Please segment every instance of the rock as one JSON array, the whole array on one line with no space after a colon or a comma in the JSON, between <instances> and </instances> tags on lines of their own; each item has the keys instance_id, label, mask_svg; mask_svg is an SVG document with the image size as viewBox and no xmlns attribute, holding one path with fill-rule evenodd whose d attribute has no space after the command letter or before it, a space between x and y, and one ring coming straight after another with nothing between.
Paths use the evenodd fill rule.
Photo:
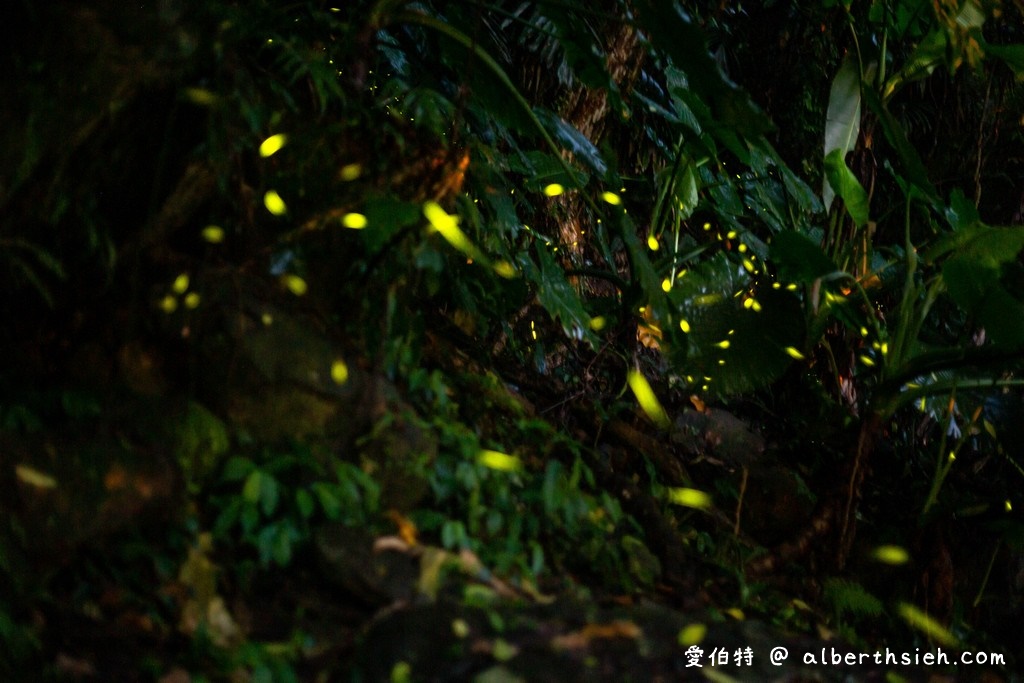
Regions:
<instances>
[{"instance_id":1,"label":"rock","mask_svg":"<svg viewBox=\"0 0 1024 683\"><path fill-rule=\"evenodd\" d=\"M674 420L671 430L670 437L673 442L692 454L718 460L730 467L740 467L748 465L758 459L765 450L764 439L758 434L749 429L746 423L725 410L717 408L709 408L703 411L686 410Z\"/></svg>"}]
</instances>

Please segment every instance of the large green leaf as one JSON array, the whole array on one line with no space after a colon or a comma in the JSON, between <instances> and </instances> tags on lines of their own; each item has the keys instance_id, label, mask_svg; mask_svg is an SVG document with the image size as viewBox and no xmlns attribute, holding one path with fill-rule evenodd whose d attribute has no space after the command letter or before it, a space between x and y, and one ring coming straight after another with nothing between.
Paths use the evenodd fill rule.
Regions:
<instances>
[{"instance_id":1,"label":"large green leaf","mask_svg":"<svg viewBox=\"0 0 1024 683\"><path fill-rule=\"evenodd\" d=\"M825 157L825 170L826 176L832 188L843 199L846 209L858 227L864 226L869 221L869 203L867 194L860 182L846 164L844 159L845 153L840 149L835 149Z\"/></svg>"},{"instance_id":2,"label":"large green leaf","mask_svg":"<svg viewBox=\"0 0 1024 683\"><path fill-rule=\"evenodd\" d=\"M771 258L778 271L779 278L784 282L808 283L837 271L837 267L823 251L819 245L801 233L791 230L782 232L774 237L771 244Z\"/></svg>"},{"instance_id":3,"label":"large green leaf","mask_svg":"<svg viewBox=\"0 0 1024 683\"><path fill-rule=\"evenodd\" d=\"M638 22L654 46L669 56L674 64L686 73L689 87L702 99L710 105L714 119L738 134L751 138L759 136L772 129L771 123L745 92L724 76L718 64L709 54L704 33L699 26L674 3L661 0L637 0L634 5Z\"/></svg>"},{"instance_id":4,"label":"large green leaf","mask_svg":"<svg viewBox=\"0 0 1024 683\"><path fill-rule=\"evenodd\" d=\"M824 152L826 160L834 150L840 150L842 159L855 145L859 134L861 113L861 81L859 67L855 59L848 56L841 67L832 83L826 117ZM830 208L834 195L834 191L827 176L823 182L822 197L826 211Z\"/></svg>"},{"instance_id":5,"label":"large green leaf","mask_svg":"<svg viewBox=\"0 0 1024 683\"><path fill-rule=\"evenodd\" d=\"M586 173L567 167L563 160L552 154L539 151L529 151L517 157L510 158L510 170L523 175L526 188L531 191L538 192L543 190L548 184L556 183L568 188L581 187L586 184L588 177Z\"/></svg>"},{"instance_id":6,"label":"large green leaf","mask_svg":"<svg viewBox=\"0 0 1024 683\"><path fill-rule=\"evenodd\" d=\"M992 55L1002 60L1019 76L1024 73L1024 45L1020 44L1006 45L997 45L981 42L986 53Z\"/></svg>"},{"instance_id":7,"label":"large green leaf","mask_svg":"<svg viewBox=\"0 0 1024 683\"><path fill-rule=\"evenodd\" d=\"M422 220L422 209L418 205L398 200L389 196L369 199L363 209L367 219L367 227L359 232L369 253L374 254L378 252L386 245L404 228L417 224Z\"/></svg>"},{"instance_id":8,"label":"large green leaf","mask_svg":"<svg viewBox=\"0 0 1024 683\"><path fill-rule=\"evenodd\" d=\"M582 161L598 174L603 176L607 171L607 166L600 153L593 143L577 129L555 114L545 109L535 108L534 113L555 140L559 141L576 158Z\"/></svg>"},{"instance_id":9,"label":"large green leaf","mask_svg":"<svg viewBox=\"0 0 1024 683\"><path fill-rule=\"evenodd\" d=\"M540 303L553 319L558 320L567 336L574 339L583 339L595 347L598 340L590 328L590 317L585 309L580 295L566 279L563 269L557 264L551 251L547 246L538 241L534 243L537 256L537 264L525 252L520 254L519 263L524 276L536 285L537 296Z\"/></svg>"},{"instance_id":10,"label":"large green leaf","mask_svg":"<svg viewBox=\"0 0 1024 683\"><path fill-rule=\"evenodd\" d=\"M801 352L805 337L805 320L799 300L791 292L764 287L754 290L746 272L722 252L713 258L692 269L679 279L669 294L674 307L674 316L664 330L688 344L686 361L681 364L682 374L690 380L693 389L713 395L732 395L762 387L777 379ZM745 303L751 296L758 306ZM681 326L689 332L680 334Z\"/></svg>"},{"instance_id":11,"label":"large green leaf","mask_svg":"<svg viewBox=\"0 0 1024 683\"><path fill-rule=\"evenodd\" d=\"M943 264L942 273L948 292L956 304L974 317L979 325L984 327L989 337L996 345L1014 348L1024 346L1024 303L1007 289L1002 282L1003 266L1013 262L1024 247L1024 226L1009 228L983 227L972 231L973 237L959 246L954 255Z\"/></svg>"}]
</instances>

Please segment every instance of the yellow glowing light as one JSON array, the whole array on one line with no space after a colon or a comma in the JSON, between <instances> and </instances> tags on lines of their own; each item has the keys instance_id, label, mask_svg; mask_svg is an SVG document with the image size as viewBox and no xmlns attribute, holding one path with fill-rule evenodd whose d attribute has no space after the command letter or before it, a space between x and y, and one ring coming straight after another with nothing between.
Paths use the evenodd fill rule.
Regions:
<instances>
[{"instance_id":1,"label":"yellow glowing light","mask_svg":"<svg viewBox=\"0 0 1024 683\"><path fill-rule=\"evenodd\" d=\"M607 323L606 319L602 316L596 316L590 320L589 326L592 330L596 332L601 331L605 327Z\"/></svg>"},{"instance_id":2,"label":"yellow glowing light","mask_svg":"<svg viewBox=\"0 0 1024 683\"><path fill-rule=\"evenodd\" d=\"M305 280L299 276L294 274L287 274L282 277L282 281L286 288L290 290L295 296L303 296L308 290L308 286Z\"/></svg>"},{"instance_id":3,"label":"yellow glowing light","mask_svg":"<svg viewBox=\"0 0 1024 683\"><path fill-rule=\"evenodd\" d=\"M166 295L160 302L159 306L165 313L170 314L176 310L178 305L177 299L170 295Z\"/></svg>"},{"instance_id":4,"label":"yellow glowing light","mask_svg":"<svg viewBox=\"0 0 1024 683\"><path fill-rule=\"evenodd\" d=\"M340 385L346 383L349 377L349 372L347 364L342 359L337 359L332 363L331 370L331 378L335 383Z\"/></svg>"},{"instance_id":5,"label":"yellow glowing light","mask_svg":"<svg viewBox=\"0 0 1024 683\"><path fill-rule=\"evenodd\" d=\"M955 647L958 642L955 636L940 623L936 620L918 608L908 603L900 603L898 610L901 617L912 627L927 635L930 640L938 642L949 647Z\"/></svg>"},{"instance_id":6,"label":"yellow glowing light","mask_svg":"<svg viewBox=\"0 0 1024 683\"><path fill-rule=\"evenodd\" d=\"M277 216L285 214L287 210L285 203L278 193L274 190L270 190L265 193L264 200L265 206L270 213Z\"/></svg>"},{"instance_id":7,"label":"yellow glowing light","mask_svg":"<svg viewBox=\"0 0 1024 683\"><path fill-rule=\"evenodd\" d=\"M665 278L662 283L662 288L665 293L669 292L672 288L672 283L669 278Z\"/></svg>"},{"instance_id":8,"label":"yellow glowing light","mask_svg":"<svg viewBox=\"0 0 1024 683\"><path fill-rule=\"evenodd\" d=\"M288 136L285 134L275 134L265 139L259 147L260 156L265 158L271 156L281 149L288 142Z\"/></svg>"},{"instance_id":9,"label":"yellow glowing light","mask_svg":"<svg viewBox=\"0 0 1024 683\"><path fill-rule=\"evenodd\" d=\"M627 381L638 401L642 410L659 426L667 428L670 423L668 416L658 400L646 378L638 370L629 370Z\"/></svg>"},{"instance_id":10,"label":"yellow glowing light","mask_svg":"<svg viewBox=\"0 0 1024 683\"><path fill-rule=\"evenodd\" d=\"M498 451L490 450L481 450L478 454L477 458L479 463L491 469L502 471L514 472L520 470L522 466L519 458Z\"/></svg>"},{"instance_id":11,"label":"yellow glowing light","mask_svg":"<svg viewBox=\"0 0 1024 683\"><path fill-rule=\"evenodd\" d=\"M721 293L712 293L695 297L694 302L696 305L707 306L715 304L721 301L723 297Z\"/></svg>"},{"instance_id":12,"label":"yellow glowing light","mask_svg":"<svg viewBox=\"0 0 1024 683\"><path fill-rule=\"evenodd\" d=\"M177 294L182 294L189 288L190 280L188 273L180 273L175 279L172 285L172 291Z\"/></svg>"},{"instance_id":13,"label":"yellow glowing light","mask_svg":"<svg viewBox=\"0 0 1024 683\"><path fill-rule=\"evenodd\" d=\"M195 292L191 292L185 296L183 302L186 308L190 309L194 309L198 307L200 303L201 298L199 294Z\"/></svg>"},{"instance_id":14,"label":"yellow glowing light","mask_svg":"<svg viewBox=\"0 0 1024 683\"><path fill-rule=\"evenodd\" d=\"M711 227L711 225L709 222L705 222L703 225L703 230L706 231L710 231Z\"/></svg>"},{"instance_id":15,"label":"yellow glowing light","mask_svg":"<svg viewBox=\"0 0 1024 683\"><path fill-rule=\"evenodd\" d=\"M872 556L875 560L882 563L896 566L905 564L910 560L910 556L907 550L899 546L893 545L883 545L878 547L873 551Z\"/></svg>"},{"instance_id":16,"label":"yellow glowing light","mask_svg":"<svg viewBox=\"0 0 1024 683\"><path fill-rule=\"evenodd\" d=\"M214 225L209 225L202 230L201 235L205 241L215 244L223 242L224 238L224 231L221 227Z\"/></svg>"},{"instance_id":17,"label":"yellow glowing light","mask_svg":"<svg viewBox=\"0 0 1024 683\"><path fill-rule=\"evenodd\" d=\"M691 324L685 319L680 321L679 325L681 330L685 333L689 333L691 330Z\"/></svg>"},{"instance_id":18,"label":"yellow glowing light","mask_svg":"<svg viewBox=\"0 0 1024 683\"><path fill-rule=\"evenodd\" d=\"M697 489L679 487L679 488L668 488L668 498L670 502L679 505L699 509L706 509L710 507L712 502L711 496L705 492Z\"/></svg>"},{"instance_id":19,"label":"yellow glowing light","mask_svg":"<svg viewBox=\"0 0 1024 683\"><path fill-rule=\"evenodd\" d=\"M865 355L860 355L859 359L861 363L868 367L875 367L875 362L871 358Z\"/></svg>"},{"instance_id":20,"label":"yellow glowing light","mask_svg":"<svg viewBox=\"0 0 1024 683\"><path fill-rule=\"evenodd\" d=\"M746 252L748 248L746 244L742 243L737 248L740 253L744 253Z\"/></svg>"},{"instance_id":21,"label":"yellow glowing light","mask_svg":"<svg viewBox=\"0 0 1024 683\"><path fill-rule=\"evenodd\" d=\"M516 274L516 271L513 265L507 261L500 261L494 264L494 271L500 276L507 279L515 278Z\"/></svg>"},{"instance_id":22,"label":"yellow glowing light","mask_svg":"<svg viewBox=\"0 0 1024 683\"><path fill-rule=\"evenodd\" d=\"M344 181L351 181L357 179L362 174L362 166L358 163L351 163L341 167L339 174L340 179Z\"/></svg>"},{"instance_id":23,"label":"yellow glowing light","mask_svg":"<svg viewBox=\"0 0 1024 683\"><path fill-rule=\"evenodd\" d=\"M458 218L448 214L437 202L429 201L424 204L423 211L424 215L431 224L451 245L471 258L487 262L486 256L479 252L466 235L458 226Z\"/></svg>"},{"instance_id":24,"label":"yellow glowing light","mask_svg":"<svg viewBox=\"0 0 1024 683\"><path fill-rule=\"evenodd\" d=\"M554 197L560 195L564 192L564 187L557 183L553 183L544 187L543 190L544 194L549 197Z\"/></svg>"},{"instance_id":25,"label":"yellow glowing light","mask_svg":"<svg viewBox=\"0 0 1024 683\"><path fill-rule=\"evenodd\" d=\"M604 191L601 196L603 200L607 203L611 205L616 206L621 204L621 199L618 195L614 193L609 191Z\"/></svg>"},{"instance_id":26,"label":"yellow glowing light","mask_svg":"<svg viewBox=\"0 0 1024 683\"><path fill-rule=\"evenodd\" d=\"M200 88L186 88L184 91L186 97L193 103L202 106L211 106L216 103L218 98L214 93L208 90Z\"/></svg>"},{"instance_id":27,"label":"yellow glowing light","mask_svg":"<svg viewBox=\"0 0 1024 683\"><path fill-rule=\"evenodd\" d=\"M716 344L716 346L722 349L728 349L730 346L730 341L728 340L724 340Z\"/></svg>"},{"instance_id":28,"label":"yellow glowing light","mask_svg":"<svg viewBox=\"0 0 1024 683\"><path fill-rule=\"evenodd\" d=\"M797 360L802 360L806 357L794 347L790 346L783 350L791 357Z\"/></svg>"},{"instance_id":29,"label":"yellow glowing light","mask_svg":"<svg viewBox=\"0 0 1024 683\"><path fill-rule=\"evenodd\" d=\"M658 251L660 247L659 241L654 235L650 235L647 240L648 248L652 251Z\"/></svg>"},{"instance_id":30,"label":"yellow glowing light","mask_svg":"<svg viewBox=\"0 0 1024 683\"><path fill-rule=\"evenodd\" d=\"M690 624L681 629L678 634L677 639L680 646L685 647L696 645L702 642L707 632L707 627L703 624Z\"/></svg>"},{"instance_id":31,"label":"yellow glowing light","mask_svg":"<svg viewBox=\"0 0 1024 683\"><path fill-rule=\"evenodd\" d=\"M19 464L14 467L17 478L24 483L42 489L50 489L55 488L59 485L57 481L54 477L27 465Z\"/></svg>"},{"instance_id":32,"label":"yellow glowing light","mask_svg":"<svg viewBox=\"0 0 1024 683\"><path fill-rule=\"evenodd\" d=\"M352 229L362 229L366 227L367 223L367 219L365 215L358 213L348 213L343 216L341 220L343 226Z\"/></svg>"}]
</instances>

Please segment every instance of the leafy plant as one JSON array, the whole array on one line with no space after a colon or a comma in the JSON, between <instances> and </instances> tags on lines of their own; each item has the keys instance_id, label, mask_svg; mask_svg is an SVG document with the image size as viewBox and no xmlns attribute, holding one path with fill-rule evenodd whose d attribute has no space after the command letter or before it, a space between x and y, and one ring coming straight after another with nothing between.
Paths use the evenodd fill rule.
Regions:
<instances>
[{"instance_id":1,"label":"leafy plant","mask_svg":"<svg viewBox=\"0 0 1024 683\"><path fill-rule=\"evenodd\" d=\"M214 499L217 513L213 526L215 536L228 540L235 538L257 550L260 562L264 567L274 564L284 567L290 563L296 548L310 539L310 524L318 518L350 524L367 524L377 510L379 486L355 465L341 461L328 467L315 458L308 448L298 447L291 453L266 453L257 460L243 456L234 456L225 463L221 479L228 492Z\"/></svg>"}]
</instances>

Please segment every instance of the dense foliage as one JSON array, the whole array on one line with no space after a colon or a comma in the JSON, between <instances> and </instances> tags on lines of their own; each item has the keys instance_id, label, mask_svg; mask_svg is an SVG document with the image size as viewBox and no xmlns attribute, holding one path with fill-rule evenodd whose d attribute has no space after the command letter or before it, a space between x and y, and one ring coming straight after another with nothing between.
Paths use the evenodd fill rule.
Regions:
<instances>
[{"instance_id":1,"label":"dense foliage","mask_svg":"<svg viewBox=\"0 0 1024 683\"><path fill-rule=\"evenodd\" d=\"M159 2L156 7L20 1L11 14L22 28L2 49L8 78L0 160L0 265L3 360L0 379L0 675L11 677L190 680L468 679L554 680L678 675L688 646L739 638L756 649L767 641L745 622L849 647L983 649L1006 657L996 676L1021 667L1022 459L1024 324L1024 5L970 0L776 3L566 2ZM633 642L629 656L598 644Z\"/></svg>"}]
</instances>

